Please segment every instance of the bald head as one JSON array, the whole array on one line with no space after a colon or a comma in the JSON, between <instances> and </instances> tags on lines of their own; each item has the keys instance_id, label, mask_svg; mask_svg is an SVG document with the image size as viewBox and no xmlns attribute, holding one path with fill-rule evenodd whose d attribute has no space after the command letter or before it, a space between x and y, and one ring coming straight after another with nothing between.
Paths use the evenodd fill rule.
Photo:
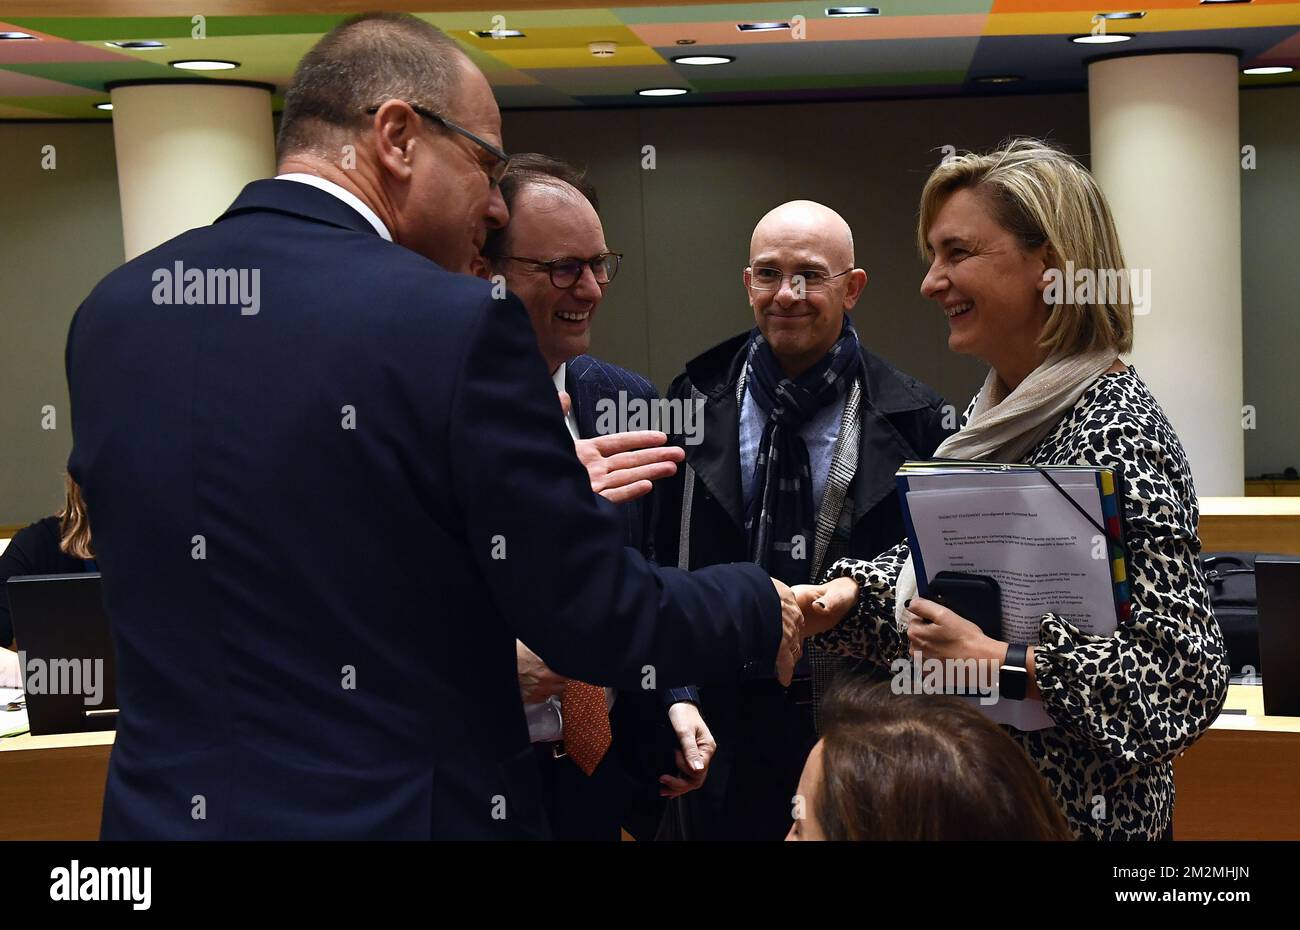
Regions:
<instances>
[{"instance_id":1,"label":"bald head","mask_svg":"<svg viewBox=\"0 0 1300 930\"><path fill-rule=\"evenodd\" d=\"M752 265L763 250L779 246L800 248L817 252L838 271L854 265L854 250L851 230L848 224L836 211L814 201L796 200L782 204L765 214L756 226L751 237L750 260Z\"/></svg>"},{"instance_id":2,"label":"bald head","mask_svg":"<svg viewBox=\"0 0 1300 930\"><path fill-rule=\"evenodd\" d=\"M841 334L845 314L855 306L867 281L866 271L854 267L854 251L851 230L843 218L832 209L810 200L789 201L768 212L758 223L751 236L750 265L745 271L745 282L755 322L788 377L794 378L816 363L829 351Z\"/></svg>"}]
</instances>

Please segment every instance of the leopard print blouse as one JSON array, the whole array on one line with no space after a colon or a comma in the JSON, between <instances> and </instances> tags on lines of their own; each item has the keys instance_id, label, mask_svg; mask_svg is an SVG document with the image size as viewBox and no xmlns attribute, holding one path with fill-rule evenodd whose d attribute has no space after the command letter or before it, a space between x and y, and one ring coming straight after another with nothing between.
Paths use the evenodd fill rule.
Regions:
<instances>
[{"instance_id":1,"label":"leopard print blouse","mask_svg":"<svg viewBox=\"0 0 1300 930\"><path fill-rule=\"evenodd\" d=\"M1112 637L1088 636L1053 613L1043 615L1035 658L1037 686L1055 728L1026 732L1005 728L1036 764L1078 838L1095 839L1161 839L1169 830L1174 802L1173 760L1206 730L1222 706L1229 677L1224 642L1211 607L1199 553L1197 500L1184 450L1164 412L1134 369L1099 376L1051 434L1024 458L1032 464L1079 464L1114 467L1123 474L1132 610ZM834 629L811 640L831 653L866 658L882 666L908 654L907 632L894 621L894 584L910 550L905 542L869 561L843 559L827 570L827 579L852 575L861 591L859 606Z\"/></svg>"}]
</instances>

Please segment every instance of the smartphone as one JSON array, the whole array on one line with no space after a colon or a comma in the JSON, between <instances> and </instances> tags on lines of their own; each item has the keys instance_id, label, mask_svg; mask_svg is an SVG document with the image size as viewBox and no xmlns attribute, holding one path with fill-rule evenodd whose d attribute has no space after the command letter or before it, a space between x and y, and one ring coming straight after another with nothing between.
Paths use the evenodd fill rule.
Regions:
<instances>
[{"instance_id":1,"label":"smartphone","mask_svg":"<svg viewBox=\"0 0 1300 930\"><path fill-rule=\"evenodd\" d=\"M957 572L943 571L936 574L930 582L928 599L939 603L980 627L987 637L997 640L1003 639L1000 588L996 580L990 576Z\"/></svg>"}]
</instances>

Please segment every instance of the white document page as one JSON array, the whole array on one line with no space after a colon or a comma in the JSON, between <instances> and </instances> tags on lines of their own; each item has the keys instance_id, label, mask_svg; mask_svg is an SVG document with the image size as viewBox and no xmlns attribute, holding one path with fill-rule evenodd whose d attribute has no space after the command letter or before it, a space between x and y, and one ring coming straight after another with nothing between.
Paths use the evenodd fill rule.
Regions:
<instances>
[{"instance_id":1,"label":"white document page","mask_svg":"<svg viewBox=\"0 0 1300 930\"><path fill-rule=\"evenodd\" d=\"M1004 640L1038 645L1040 616L1052 611L1090 635L1111 635L1115 630L1116 612L1108 546L1097 544L1098 531L1054 488L1037 475L1002 475L1021 487L952 488L952 478L946 482L946 490L909 490L907 500L928 583L941 570L992 576L1001 588ZM1025 729L1039 729L1055 725L1037 700L1002 701L980 708L996 721ZM1101 524L1101 499L1095 481L1066 478L1061 487Z\"/></svg>"}]
</instances>

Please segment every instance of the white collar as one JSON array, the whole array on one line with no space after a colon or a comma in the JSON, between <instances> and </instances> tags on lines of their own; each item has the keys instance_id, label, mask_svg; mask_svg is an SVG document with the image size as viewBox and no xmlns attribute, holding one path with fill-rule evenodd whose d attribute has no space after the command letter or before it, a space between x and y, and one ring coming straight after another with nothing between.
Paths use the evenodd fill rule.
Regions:
<instances>
[{"instance_id":1,"label":"white collar","mask_svg":"<svg viewBox=\"0 0 1300 930\"><path fill-rule=\"evenodd\" d=\"M390 231L374 211L363 201L354 194L336 183L315 175L295 172L276 176L276 180L287 180L303 183L317 188L331 194L351 207L363 216L384 240L393 241Z\"/></svg>"}]
</instances>

